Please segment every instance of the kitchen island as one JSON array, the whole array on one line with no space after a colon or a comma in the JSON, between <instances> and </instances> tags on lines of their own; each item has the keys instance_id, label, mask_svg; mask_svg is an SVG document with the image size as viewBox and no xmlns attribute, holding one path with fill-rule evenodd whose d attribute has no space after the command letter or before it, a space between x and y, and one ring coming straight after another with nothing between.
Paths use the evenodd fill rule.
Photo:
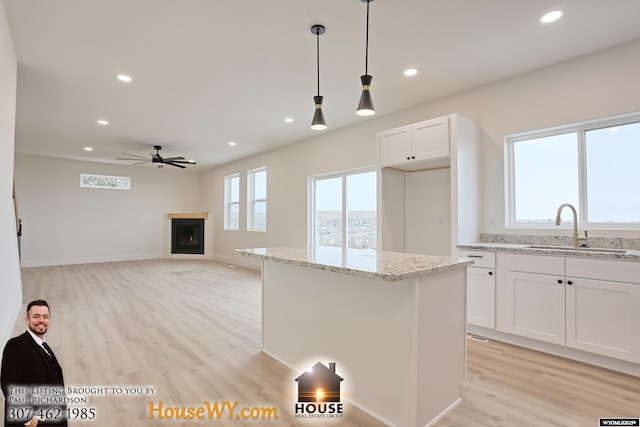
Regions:
<instances>
[{"instance_id":1,"label":"kitchen island","mask_svg":"<svg viewBox=\"0 0 640 427\"><path fill-rule=\"evenodd\" d=\"M263 351L301 374L318 362L331 363L342 380L341 398L348 401L386 424L401 427L420 427L433 424L461 401L460 386L465 379L466 359L465 307L466 267L474 261L433 256L366 250L343 250L331 247L309 248L259 248L238 250L242 255L262 258Z\"/></svg>"}]
</instances>

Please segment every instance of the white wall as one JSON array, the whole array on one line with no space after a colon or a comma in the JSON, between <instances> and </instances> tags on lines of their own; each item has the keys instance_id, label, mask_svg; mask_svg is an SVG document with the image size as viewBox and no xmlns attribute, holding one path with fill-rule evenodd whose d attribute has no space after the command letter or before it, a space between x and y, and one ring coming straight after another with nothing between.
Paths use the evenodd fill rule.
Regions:
<instances>
[{"instance_id":1,"label":"white wall","mask_svg":"<svg viewBox=\"0 0 640 427\"><path fill-rule=\"evenodd\" d=\"M4 348L4 343L9 337L22 302L22 290L17 248L16 227L12 194L13 190L13 168L15 125L17 70L17 63L3 2L0 2L0 269L2 277L0 281L0 345Z\"/></svg>"},{"instance_id":2,"label":"white wall","mask_svg":"<svg viewBox=\"0 0 640 427\"><path fill-rule=\"evenodd\" d=\"M375 140L376 132L390 126L390 122L369 120L360 125L329 133L321 133L316 137L226 165L202 175L202 199L203 209L213 212L213 251L216 258L247 265L255 264L253 259L237 256L233 251L237 248L272 246L305 246L307 242L307 178L312 175L376 165ZM267 166L267 232L246 231L246 195L247 171L263 166ZM240 172L241 204L240 222L241 226L239 231L223 231L224 176Z\"/></svg>"},{"instance_id":3,"label":"white wall","mask_svg":"<svg viewBox=\"0 0 640 427\"><path fill-rule=\"evenodd\" d=\"M165 257L168 253L167 246L170 242L167 213L201 213L199 179L197 174L168 168L122 166L19 155L15 157L16 186L20 199L20 215L23 220L22 255L22 266L35 266L155 258ZM131 176L132 188L128 191L79 187L81 173L122 176Z\"/></svg>"},{"instance_id":4,"label":"white wall","mask_svg":"<svg viewBox=\"0 0 640 427\"><path fill-rule=\"evenodd\" d=\"M504 228L503 140L509 134L626 113L640 110L640 86L637 81L640 70L640 41L472 90L393 114L365 119L358 125L319 134L315 137L231 163L199 175L174 173L166 169L133 168L58 160L41 160L19 156L16 163L17 185L26 206L21 209L25 222L24 265L32 265L157 257L164 256L162 236L158 231L167 212L211 211L207 225L207 251L210 246L214 258L247 265L257 265L254 259L237 256L233 250L237 248L269 246L304 246L307 242L307 178L313 175L374 165L376 161L376 133L383 130L452 113L459 113L476 122L483 130L483 233L501 233L560 234L560 230L509 230ZM268 232L246 232L246 172L262 166L268 167ZM223 176L233 173L241 173L241 231L223 231ZM79 172L134 176L134 188L129 195L103 194L103 190L83 191L78 187ZM639 237L639 231L619 232L590 230L591 236L612 235ZM80 240L58 243L63 231L80 230ZM125 216L135 222L118 234L113 225L123 223ZM44 172L53 178L44 185L35 176ZM185 192L195 181L200 187L195 193ZM490 228L487 220L496 217L497 225Z\"/></svg>"},{"instance_id":5,"label":"white wall","mask_svg":"<svg viewBox=\"0 0 640 427\"><path fill-rule=\"evenodd\" d=\"M542 230L504 229L504 202L503 155L504 137L510 134L632 112L640 110L640 85L637 78L640 73L640 40L623 46L553 66L389 115L363 120L362 124L321 134L317 137L229 164L202 175L202 207L213 212L214 256L248 264L254 260L241 258L233 254L233 248L288 245L306 245L307 229L307 176L370 165L376 162L376 132L398 126L453 113L459 113L476 122L484 131L482 146L483 168L483 198L482 233L559 234L565 232L557 229ZM268 231L264 233L241 231L223 231L223 177L232 173L241 172L241 190L246 188L246 171L261 166L268 166ZM638 231L623 232L590 230L592 236L615 235L633 237L640 236ZM241 193L241 228L245 228L246 195ZM488 227L489 217L496 217L496 226Z\"/></svg>"}]
</instances>

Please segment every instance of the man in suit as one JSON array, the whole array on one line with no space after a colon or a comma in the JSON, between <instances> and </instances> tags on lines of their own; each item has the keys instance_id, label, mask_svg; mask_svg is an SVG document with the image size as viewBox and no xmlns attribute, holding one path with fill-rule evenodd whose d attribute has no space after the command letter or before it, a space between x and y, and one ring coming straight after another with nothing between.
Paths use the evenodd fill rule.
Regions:
<instances>
[{"instance_id":1,"label":"man in suit","mask_svg":"<svg viewBox=\"0 0 640 427\"><path fill-rule=\"evenodd\" d=\"M12 426L67 426L64 384L62 370L52 350L44 340L49 324L49 306L45 300L36 300L28 304L25 320L27 328L26 332L9 340L4 349L0 374L0 384L5 397L5 427Z\"/></svg>"}]
</instances>

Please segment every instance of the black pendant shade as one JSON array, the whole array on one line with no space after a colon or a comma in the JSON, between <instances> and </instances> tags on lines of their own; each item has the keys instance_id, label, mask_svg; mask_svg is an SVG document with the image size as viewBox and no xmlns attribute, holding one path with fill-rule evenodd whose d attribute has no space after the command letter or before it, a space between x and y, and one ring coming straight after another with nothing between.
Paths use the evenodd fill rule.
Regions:
<instances>
[{"instance_id":1,"label":"black pendant shade","mask_svg":"<svg viewBox=\"0 0 640 427\"><path fill-rule=\"evenodd\" d=\"M361 116L367 116L374 115L375 113L373 102L369 88L372 80L372 75L362 75L361 80L363 89L357 110L357 114Z\"/></svg>"},{"instance_id":2,"label":"black pendant shade","mask_svg":"<svg viewBox=\"0 0 640 427\"><path fill-rule=\"evenodd\" d=\"M323 96L316 95L318 96L314 96L315 110L311 126L311 129L316 130L323 130L327 127L325 119L323 114L322 107Z\"/></svg>"},{"instance_id":3,"label":"black pendant shade","mask_svg":"<svg viewBox=\"0 0 640 427\"><path fill-rule=\"evenodd\" d=\"M357 109L356 114L362 116L370 116L375 114L375 111L370 91L370 85L372 80L372 76L368 74L368 50L369 28L369 3L374 0L360 0L367 3L366 24L366 41L365 64L365 74L361 76L362 88L362 94Z\"/></svg>"}]
</instances>

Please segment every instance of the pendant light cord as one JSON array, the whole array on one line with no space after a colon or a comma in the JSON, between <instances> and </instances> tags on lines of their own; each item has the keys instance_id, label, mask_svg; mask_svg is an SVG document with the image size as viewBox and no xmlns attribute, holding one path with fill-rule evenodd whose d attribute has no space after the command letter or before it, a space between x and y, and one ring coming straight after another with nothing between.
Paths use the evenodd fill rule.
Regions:
<instances>
[{"instance_id":1,"label":"pendant light cord","mask_svg":"<svg viewBox=\"0 0 640 427\"><path fill-rule=\"evenodd\" d=\"M320 85L319 81L320 77L319 56L319 35L320 35L319 31L316 32L317 44L317 95L320 96L320 92L319 89Z\"/></svg>"},{"instance_id":2,"label":"pendant light cord","mask_svg":"<svg viewBox=\"0 0 640 427\"><path fill-rule=\"evenodd\" d=\"M369 31L369 5L371 0L367 0L367 4L366 23L366 44L365 65L365 75L368 75L368 51Z\"/></svg>"}]
</instances>

